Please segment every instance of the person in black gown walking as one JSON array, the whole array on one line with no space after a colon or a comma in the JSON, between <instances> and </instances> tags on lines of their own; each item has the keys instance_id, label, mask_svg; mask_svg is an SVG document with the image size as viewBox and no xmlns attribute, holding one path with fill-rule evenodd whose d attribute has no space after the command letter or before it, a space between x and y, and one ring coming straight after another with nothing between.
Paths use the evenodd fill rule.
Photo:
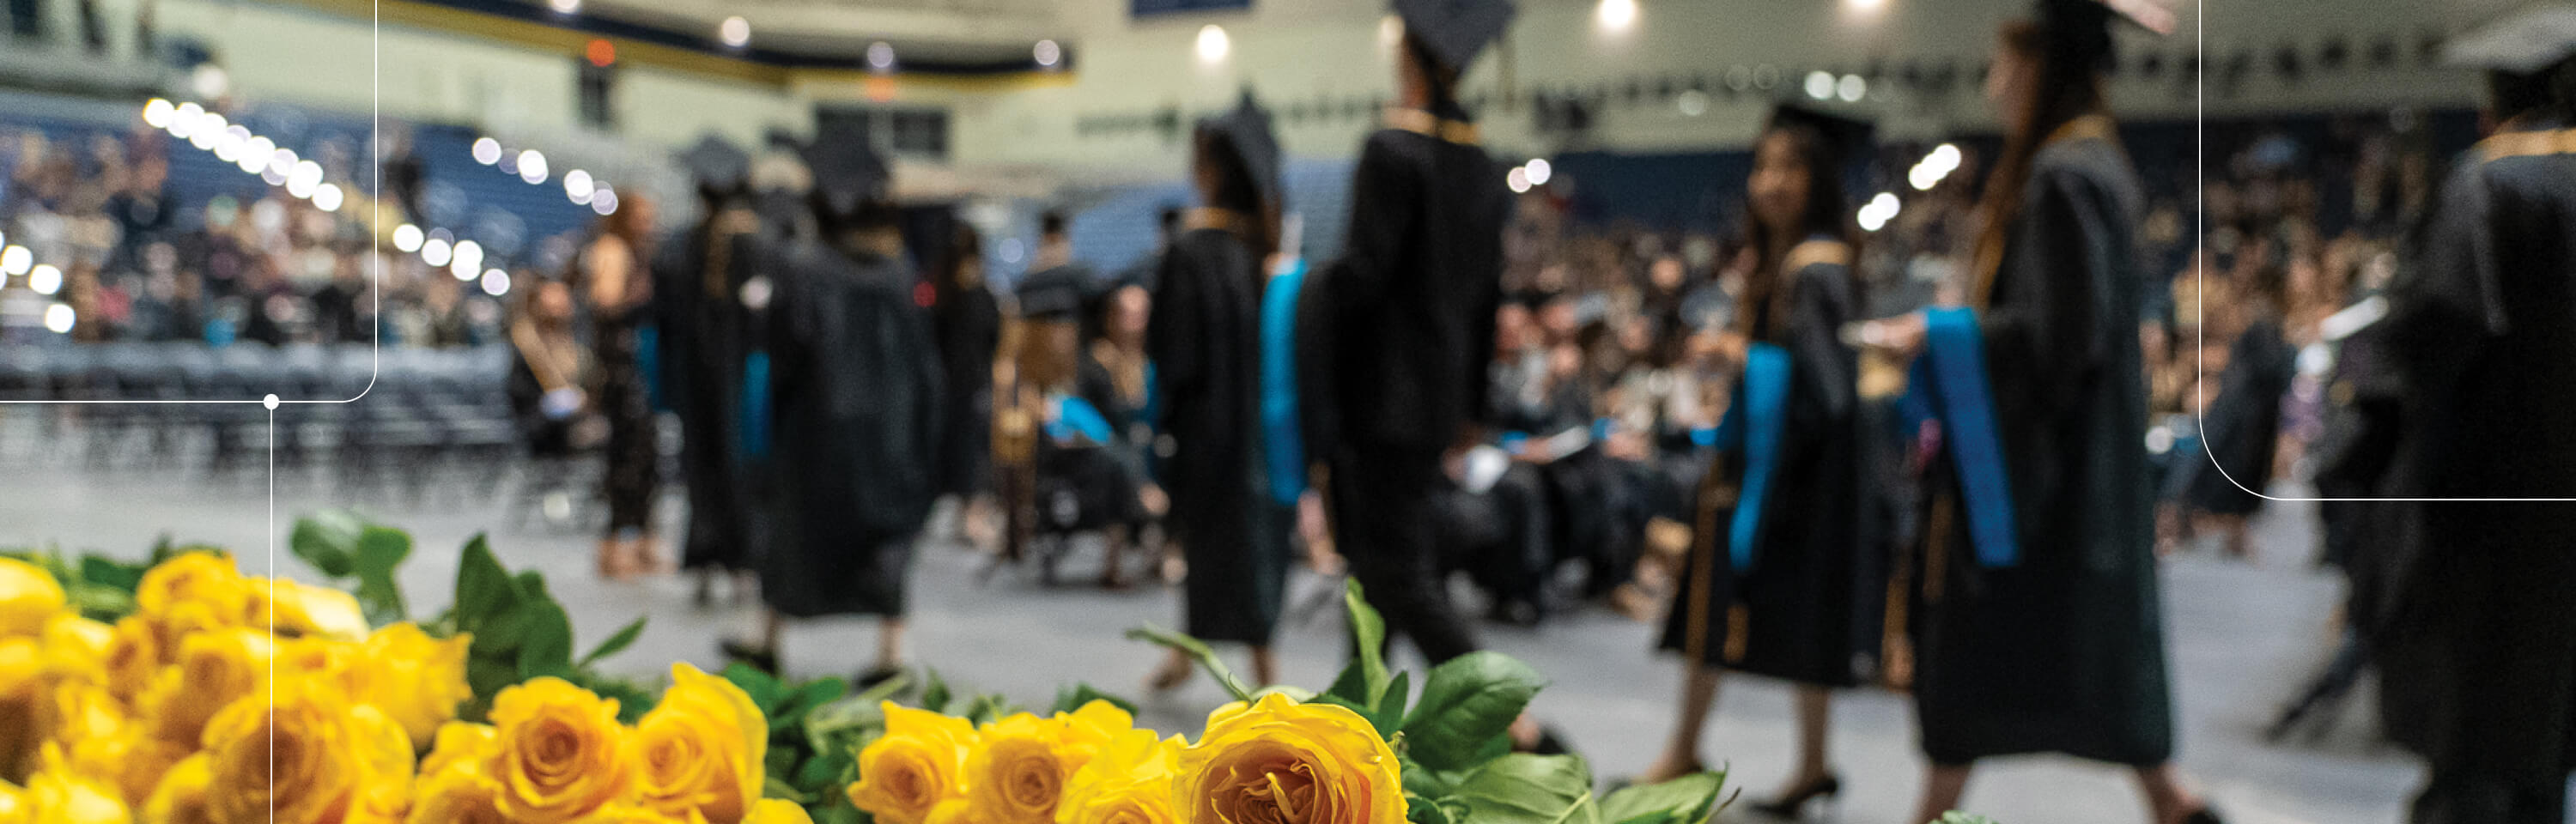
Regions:
<instances>
[{"instance_id":1,"label":"person in black gown walking","mask_svg":"<svg viewBox=\"0 0 2576 824\"><path fill-rule=\"evenodd\" d=\"M1187 561L1185 631L1202 640L1248 644L1255 683L1276 684L1279 672L1269 644L1281 611L1293 515L1269 496L1259 426L1260 310L1268 259L1277 249L1279 155L1268 114L1247 95L1231 113L1200 123L1195 132L1191 174L1202 206L1189 212L1161 261L1149 341L1166 431L1175 447L1163 473L1171 501L1170 528ZM1149 682L1157 691L1175 688L1191 673L1191 659L1176 649Z\"/></svg>"},{"instance_id":2,"label":"person in black gown walking","mask_svg":"<svg viewBox=\"0 0 2576 824\"><path fill-rule=\"evenodd\" d=\"M681 157L696 179L702 218L660 262L656 299L666 397L672 398L682 430L681 462L689 515L681 566L697 574L696 599L702 606L712 601L714 580L750 570L747 500L741 477L741 386L749 341L741 295L746 267L738 265L745 239L758 234L762 226L749 197L750 156L722 138L710 134ZM734 589L737 599L749 589L738 580Z\"/></svg>"},{"instance_id":3,"label":"person in black gown walking","mask_svg":"<svg viewBox=\"0 0 2576 824\"><path fill-rule=\"evenodd\" d=\"M1841 187L1847 160L1865 156L1872 146L1868 124L1799 106L1782 105L1757 142L1748 191L1747 247L1756 255L1732 329L1721 336L1732 362L1745 365L1734 386L1726 431L1741 435L1710 468L1696 495L1693 544L1659 646L1683 654L1687 668L1678 721L1663 756L1641 779L1658 781L1703 770L1696 751L1722 668L1788 680L1798 685L1799 763L1775 798L1760 808L1793 818L1807 800L1840 792L1825 753L1831 690L1860 684L1880 633L1863 609L1883 594L1867 584L1862 505L1868 500L1858 422L1857 357L1840 332L1860 312L1860 283L1853 273L1857 231Z\"/></svg>"},{"instance_id":4,"label":"person in black gown walking","mask_svg":"<svg viewBox=\"0 0 2576 824\"><path fill-rule=\"evenodd\" d=\"M1926 425L1938 423L1938 449L1925 469L1920 555L1897 572L1912 583L1913 685L1922 749L1930 764L1915 821L1929 821L1956 807L1977 759L2049 751L2133 767L2156 824L2205 824L2216 817L2181 786L2171 764L2173 724L2153 536L2150 478L2140 434L2146 407L2141 345L2135 324L2143 294L2133 234L2143 204L2140 186L2107 113L2099 72L2112 63L2114 11L2096 0L2040 0L2035 18L2005 25L1986 90L2007 124L2007 142L1986 188L1985 227L1963 285L1968 308L1936 308L1863 327L1862 341L1916 358L1909 402Z\"/></svg>"},{"instance_id":5,"label":"person in black gown walking","mask_svg":"<svg viewBox=\"0 0 2576 824\"><path fill-rule=\"evenodd\" d=\"M1405 636L1434 664L1478 649L1478 643L1449 600L1438 565L1437 506L1447 464L1480 439L1500 288L1503 228L1513 205L1501 170L1478 144L1479 132L1454 94L1460 76L1479 53L1504 33L1516 9L1506 0L1399 0L1393 5L1404 26L1397 59L1399 106L1387 111L1386 126L1368 137L1357 160L1343 257L1312 274L1300 293L1298 365L1308 450L1329 465L1326 487L1336 546L1386 621L1389 637Z\"/></svg>"}]
</instances>

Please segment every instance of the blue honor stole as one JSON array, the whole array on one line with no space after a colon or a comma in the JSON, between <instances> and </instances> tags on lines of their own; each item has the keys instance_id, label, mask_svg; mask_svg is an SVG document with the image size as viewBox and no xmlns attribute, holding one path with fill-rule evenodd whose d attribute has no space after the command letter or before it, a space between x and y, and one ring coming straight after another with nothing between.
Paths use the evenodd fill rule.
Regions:
<instances>
[{"instance_id":1,"label":"blue honor stole","mask_svg":"<svg viewBox=\"0 0 2576 824\"><path fill-rule=\"evenodd\" d=\"M1936 307L1925 309L1924 353L1910 366L1907 392L1900 402L1900 415L1910 431L1918 431L1925 421L1939 422L1943 444L1956 470L1976 559L1982 567L2011 568L2020 562L2015 516L1980 330L1974 310L1961 307Z\"/></svg>"},{"instance_id":2,"label":"blue honor stole","mask_svg":"<svg viewBox=\"0 0 2576 824\"><path fill-rule=\"evenodd\" d=\"M771 362L768 352L756 350L746 356L743 366L739 404L741 418L739 422L740 457L745 460L758 460L767 456L771 442L772 413Z\"/></svg>"},{"instance_id":3,"label":"blue honor stole","mask_svg":"<svg viewBox=\"0 0 2576 824\"><path fill-rule=\"evenodd\" d=\"M1297 307L1302 286L1309 269L1301 259L1269 281L1260 306L1259 422L1265 474L1271 499L1279 505L1295 505L1306 486L1305 452L1300 425L1296 353Z\"/></svg>"},{"instance_id":4,"label":"blue honor stole","mask_svg":"<svg viewBox=\"0 0 2576 824\"><path fill-rule=\"evenodd\" d=\"M1779 471L1790 391L1792 359L1788 350L1775 344L1756 342L1748 348L1740 395L1730 407L1717 428L1711 445L1720 450L1741 452L1744 470L1727 535L1731 567L1739 572L1750 569L1756 561L1768 494Z\"/></svg>"}]
</instances>

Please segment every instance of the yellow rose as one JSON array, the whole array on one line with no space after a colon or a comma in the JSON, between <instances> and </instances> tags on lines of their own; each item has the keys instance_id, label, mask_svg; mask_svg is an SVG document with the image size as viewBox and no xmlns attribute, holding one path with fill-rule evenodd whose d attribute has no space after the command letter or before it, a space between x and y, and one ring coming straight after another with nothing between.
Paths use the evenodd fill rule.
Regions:
<instances>
[{"instance_id":1,"label":"yellow rose","mask_svg":"<svg viewBox=\"0 0 2576 824\"><path fill-rule=\"evenodd\" d=\"M222 709L244 697L259 693L268 680L270 665L276 651L272 639L264 632L242 628L188 634L180 643L173 663L156 673L152 684L137 702L138 714L151 720L156 734L171 741L197 741L209 720Z\"/></svg>"},{"instance_id":2,"label":"yellow rose","mask_svg":"<svg viewBox=\"0 0 2576 824\"><path fill-rule=\"evenodd\" d=\"M131 824L131 812L112 790L69 769L60 750L48 744L43 754L44 767L28 780L25 796L34 824Z\"/></svg>"},{"instance_id":3,"label":"yellow rose","mask_svg":"<svg viewBox=\"0 0 2576 824\"><path fill-rule=\"evenodd\" d=\"M672 667L673 684L634 729L639 803L676 817L694 811L711 824L733 824L745 815L748 805L759 798L766 774L763 767L769 730L767 720L745 692L730 682L681 662Z\"/></svg>"},{"instance_id":4,"label":"yellow rose","mask_svg":"<svg viewBox=\"0 0 2576 824\"><path fill-rule=\"evenodd\" d=\"M1151 730L1133 730L1119 735L1069 780L1055 812L1056 824L1178 824L1181 820L1173 807L1173 782L1185 741L1179 736L1158 740Z\"/></svg>"},{"instance_id":5,"label":"yellow rose","mask_svg":"<svg viewBox=\"0 0 2576 824\"><path fill-rule=\"evenodd\" d=\"M64 589L49 572L32 564L13 559L0 558L0 635L36 635L49 619L66 609L67 599Z\"/></svg>"},{"instance_id":6,"label":"yellow rose","mask_svg":"<svg viewBox=\"0 0 2576 824\"><path fill-rule=\"evenodd\" d=\"M926 816L925 824L987 824L979 814L975 805L968 798L952 798L938 802Z\"/></svg>"},{"instance_id":7,"label":"yellow rose","mask_svg":"<svg viewBox=\"0 0 2576 824\"><path fill-rule=\"evenodd\" d=\"M249 593L247 583L229 556L217 553L193 552L173 557L145 572L136 591L137 613L154 622L164 649L176 648L179 638L193 632L240 625Z\"/></svg>"},{"instance_id":8,"label":"yellow rose","mask_svg":"<svg viewBox=\"0 0 2576 824\"><path fill-rule=\"evenodd\" d=\"M103 680L105 656L113 641L114 631L109 625L68 612L58 614L46 622L40 634L46 657L46 671L57 679L73 679L95 682Z\"/></svg>"},{"instance_id":9,"label":"yellow rose","mask_svg":"<svg viewBox=\"0 0 2576 824\"><path fill-rule=\"evenodd\" d=\"M268 694L247 697L228 706L205 727L203 746L212 759L207 811L214 824L324 824L345 819L372 765L369 739L362 732L351 708L318 691L276 696L273 709Z\"/></svg>"},{"instance_id":10,"label":"yellow rose","mask_svg":"<svg viewBox=\"0 0 2576 824\"><path fill-rule=\"evenodd\" d=\"M27 824L33 820L34 813L30 801L26 797L25 791L6 781L0 781L0 824Z\"/></svg>"},{"instance_id":11,"label":"yellow rose","mask_svg":"<svg viewBox=\"0 0 2576 824\"><path fill-rule=\"evenodd\" d=\"M436 773L424 772L419 782L407 824L513 824L499 808L500 799L505 791L500 782L477 768L461 763L456 766Z\"/></svg>"},{"instance_id":12,"label":"yellow rose","mask_svg":"<svg viewBox=\"0 0 2576 824\"><path fill-rule=\"evenodd\" d=\"M129 615L113 625L111 642L102 657L103 676L111 692L123 700L131 701L144 689L163 662L162 649L150 623L138 615Z\"/></svg>"},{"instance_id":13,"label":"yellow rose","mask_svg":"<svg viewBox=\"0 0 2576 824\"><path fill-rule=\"evenodd\" d=\"M401 824L405 819L411 802L415 763L412 742L402 727L374 706L361 704L348 709L355 739L366 768L345 824Z\"/></svg>"},{"instance_id":14,"label":"yellow rose","mask_svg":"<svg viewBox=\"0 0 2576 824\"><path fill-rule=\"evenodd\" d=\"M789 801L777 799L761 799L755 803L743 820L741 824L813 824L810 814L801 806Z\"/></svg>"},{"instance_id":15,"label":"yellow rose","mask_svg":"<svg viewBox=\"0 0 2576 824\"><path fill-rule=\"evenodd\" d=\"M977 815L991 824L1047 824L1052 821L1067 778L1087 764L1114 735L1132 729L1132 717L1108 702L1093 701L1075 713L1042 720L1024 712L990 724L980 732L981 743L968 759L966 784Z\"/></svg>"},{"instance_id":16,"label":"yellow rose","mask_svg":"<svg viewBox=\"0 0 2576 824\"><path fill-rule=\"evenodd\" d=\"M272 579L250 579L245 589L243 626L273 630L276 634L293 637L319 637L352 642L363 639L369 634L363 612L352 594L334 588L308 585L282 578Z\"/></svg>"},{"instance_id":17,"label":"yellow rose","mask_svg":"<svg viewBox=\"0 0 2576 824\"><path fill-rule=\"evenodd\" d=\"M626 732L617 719L618 702L600 697L560 679L547 676L505 689L496 697L490 715L499 737L499 758L494 770L505 789L498 808L519 824L560 824L580 817L626 794L631 778Z\"/></svg>"},{"instance_id":18,"label":"yellow rose","mask_svg":"<svg viewBox=\"0 0 2576 824\"><path fill-rule=\"evenodd\" d=\"M212 777L210 755L198 754L184 759L164 774L144 805L140 824L214 824L206 809Z\"/></svg>"},{"instance_id":19,"label":"yellow rose","mask_svg":"<svg viewBox=\"0 0 2576 824\"><path fill-rule=\"evenodd\" d=\"M1186 820L1197 822L1298 822L1302 824L1380 824L1404 821L1407 810L1395 755L1366 719L1345 708L1327 704L1300 704L1274 692L1250 705L1238 701L1212 712L1201 741L1182 752L1174 799Z\"/></svg>"},{"instance_id":20,"label":"yellow rose","mask_svg":"<svg viewBox=\"0 0 2576 824\"><path fill-rule=\"evenodd\" d=\"M469 769L489 775L491 762L497 757L499 749L497 730L489 725L451 721L441 726L435 735L433 745L419 765L419 774L424 777L434 776L456 768Z\"/></svg>"},{"instance_id":21,"label":"yellow rose","mask_svg":"<svg viewBox=\"0 0 2576 824\"><path fill-rule=\"evenodd\" d=\"M195 746L155 738L137 725L127 725L112 735L88 738L69 745L71 760L77 772L108 782L131 808L143 809L170 771L195 753Z\"/></svg>"},{"instance_id":22,"label":"yellow rose","mask_svg":"<svg viewBox=\"0 0 2576 824\"><path fill-rule=\"evenodd\" d=\"M593 811L575 820L575 824L692 824L689 820L675 818L653 808L626 804L612 804Z\"/></svg>"},{"instance_id":23,"label":"yellow rose","mask_svg":"<svg viewBox=\"0 0 2576 824\"><path fill-rule=\"evenodd\" d=\"M409 622L381 628L366 638L360 658L350 673L350 696L376 706L401 725L416 747L427 746L441 725L452 719L459 704L473 696L464 672L471 640L466 634L445 640L436 639Z\"/></svg>"},{"instance_id":24,"label":"yellow rose","mask_svg":"<svg viewBox=\"0 0 2576 824\"><path fill-rule=\"evenodd\" d=\"M966 797L967 757L977 746L978 734L967 721L927 711L907 708L885 702L886 734L862 750L858 758L859 780L847 790L853 804L885 824L927 824L932 811L943 801Z\"/></svg>"},{"instance_id":25,"label":"yellow rose","mask_svg":"<svg viewBox=\"0 0 2576 824\"><path fill-rule=\"evenodd\" d=\"M47 696L40 645L33 639L25 637L0 637L0 781L23 780L34 770L38 749L45 737L43 723L48 710L43 699Z\"/></svg>"},{"instance_id":26,"label":"yellow rose","mask_svg":"<svg viewBox=\"0 0 2576 824\"><path fill-rule=\"evenodd\" d=\"M41 702L40 724L50 739L67 747L82 740L114 738L128 726L123 706L101 686L85 682L58 683Z\"/></svg>"}]
</instances>

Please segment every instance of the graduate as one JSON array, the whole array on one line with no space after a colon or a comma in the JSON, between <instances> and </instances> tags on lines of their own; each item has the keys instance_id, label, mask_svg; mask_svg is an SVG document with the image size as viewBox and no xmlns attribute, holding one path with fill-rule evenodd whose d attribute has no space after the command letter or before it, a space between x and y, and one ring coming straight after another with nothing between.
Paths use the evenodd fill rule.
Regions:
<instances>
[{"instance_id":1,"label":"graduate","mask_svg":"<svg viewBox=\"0 0 2576 824\"><path fill-rule=\"evenodd\" d=\"M762 221L751 207L750 155L711 133L680 157L697 181L701 220L664 254L658 295L665 394L672 400L683 431L681 461L689 514L681 565L697 574L696 599L702 606L712 602L715 579L750 570L748 522L740 472L742 389L748 345L741 295L745 281L741 242L759 233ZM736 581L737 598L749 589Z\"/></svg>"},{"instance_id":2,"label":"graduate","mask_svg":"<svg viewBox=\"0 0 2576 824\"><path fill-rule=\"evenodd\" d=\"M1439 574L1435 518L1447 460L1480 440L1502 267L1502 230L1513 206L1502 169L1478 145L1478 130L1455 97L1459 81L1476 56L1504 33L1516 10L1508 0L1396 0L1404 31L1398 45L1398 106L1387 111L1385 127L1369 136L1357 161L1343 256L1313 273L1301 291L1299 368L1308 451L1328 464L1326 487L1336 546L1386 622L1390 638L1402 634L1434 664L1477 649L1478 643L1453 607Z\"/></svg>"},{"instance_id":3,"label":"graduate","mask_svg":"<svg viewBox=\"0 0 2576 824\"><path fill-rule=\"evenodd\" d=\"M1003 336L1011 355L996 393L996 444L1003 465L1008 535L997 564L1021 561L1037 533L1102 532L1105 543L1102 583L1116 589L1127 546L1149 521L1141 459L1123 429L1138 416L1141 404L1131 405L1113 377L1086 352L1084 313L1099 309L1105 295L1079 267L1055 266L1025 276L1015 293L1019 316ZM1052 584L1061 551L1039 557L1041 581Z\"/></svg>"},{"instance_id":4,"label":"graduate","mask_svg":"<svg viewBox=\"0 0 2576 824\"><path fill-rule=\"evenodd\" d=\"M999 301L985 279L981 237L970 224L957 222L933 282L934 290L933 322L943 366L944 406L955 423L946 430L939 464L942 494L958 496L959 533L972 543L981 543L990 535L981 527L992 510L991 416L993 411L993 369L1002 327Z\"/></svg>"},{"instance_id":5,"label":"graduate","mask_svg":"<svg viewBox=\"0 0 2576 824\"><path fill-rule=\"evenodd\" d=\"M2561 2L2514 15L2455 41L2451 61L2488 71L2492 134L2459 159L2388 298L2389 314L2377 330L2403 386L2391 496L2419 498L2576 498L2576 448L2566 438L2576 424L2576 222L2576 52L2576 8ZM2374 593L2374 657L2382 672L2383 718L2391 737L2425 757L2431 769L2409 819L2417 824L2555 824L2565 819L2569 773L2576 764L2576 557L2576 505L2559 501L2433 501L2374 504L2396 518L2373 534L2394 537L2368 552L2381 584Z\"/></svg>"},{"instance_id":6,"label":"graduate","mask_svg":"<svg viewBox=\"0 0 2576 824\"><path fill-rule=\"evenodd\" d=\"M1278 251L1280 158L1269 115L1247 93L1232 112L1200 122L1194 133L1191 175L1201 206L1189 211L1160 261L1149 340L1165 430L1175 443L1163 477L1171 498L1170 530L1187 562L1184 631L1203 640L1249 645L1256 684L1276 684L1279 673L1270 646L1284 597L1293 514L1269 495L1261 429L1261 311L1268 259ZM1192 660L1176 648L1148 684L1159 692L1179 687L1192 671Z\"/></svg>"},{"instance_id":7,"label":"graduate","mask_svg":"<svg viewBox=\"0 0 2576 824\"><path fill-rule=\"evenodd\" d=\"M774 436L768 536L760 558L761 594L770 611L758 642L726 642L728 655L776 672L784 620L851 615L875 616L881 620L875 663L856 680L874 683L900 672L908 574L916 537L937 491L933 468L941 429L939 363L925 310L912 297L917 278L905 262L896 207L887 196L887 169L858 136L826 134L809 150L818 242L794 242L775 249L767 266L774 278L768 351L774 374Z\"/></svg>"},{"instance_id":8,"label":"graduate","mask_svg":"<svg viewBox=\"0 0 2576 824\"><path fill-rule=\"evenodd\" d=\"M1931 821L1956 805L1979 758L2057 752L2132 767L2157 824L2204 824L2216 816L2181 787L2171 764L2173 722L2152 531L2153 498L2140 430L2147 417L2140 339L2135 324L2143 292L2133 236L2144 198L2104 101L2099 73L2113 62L2114 10L2094 0L2041 0L2033 17L2004 25L1986 90L2005 122L2006 142L1980 205L1986 223L1962 285L1967 306L1935 308L1862 327L1862 343L1912 354L1907 431L1937 430L1937 449L1924 469L1921 554L1896 572L1911 582L1912 672L1921 746L1930 763L1916 821Z\"/></svg>"},{"instance_id":9,"label":"graduate","mask_svg":"<svg viewBox=\"0 0 2576 824\"><path fill-rule=\"evenodd\" d=\"M1743 365L1720 436L1721 458L1712 463L1696 495L1694 541L1659 646L1683 654L1687 668L1678 722L1661 760L1641 779L1652 782L1701 771L1697 748L1722 668L1788 680L1798 686L1799 760L1779 794L1756 807L1792 819L1809 799L1834 797L1841 789L1825 753L1830 690L1861 684L1880 634L1863 610L1884 592L1864 583L1866 545L1863 506L1873 492L1865 489L1857 395L1857 356L1840 332L1861 310L1860 283L1853 271L1858 233L1842 184L1847 163L1864 158L1873 146L1869 124L1798 105L1782 104L1757 141L1748 191L1747 247L1755 257L1732 328L1719 336L1732 361Z\"/></svg>"}]
</instances>

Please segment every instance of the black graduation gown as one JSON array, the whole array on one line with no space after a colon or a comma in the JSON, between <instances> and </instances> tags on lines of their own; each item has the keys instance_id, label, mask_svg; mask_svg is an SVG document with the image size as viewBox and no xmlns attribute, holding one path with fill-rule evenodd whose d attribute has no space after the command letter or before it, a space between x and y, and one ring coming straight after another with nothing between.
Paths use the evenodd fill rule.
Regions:
<instances>
[{"instance_id":1,"label":"black graduation gown","mask_svg":"<svg viewBox=\"0 0 2576 824\"><path fill-rule=\"evenodd\" d=\"M2245 515L2259 510L2264 500L2254 493L2264 490L2271 477L2281 420L2281 401L2296 375L2295 352L2286 344L2278 321L2266 318L2250 323L2233 345L2219 392L2208 407L2203 432L2208 454L2184 456L2193 473L2187 495L2193 508L2210 513Z\"/></svg>"},{"instance_id":2,"label":"black graduation gown","mask_svg":"<svg viewBox=\"0 0 2576 824\"><path fill-rule=\"evenodd\" d=\"M2106 139L2075 138L2046 145L2036 157L1985 309L1979 317L2021 553L2018 566L1988 570L1976 564L1956 475L1945 454L1925 476L1924 554L1912 566L1917 588L1914 686L1923 751L1936 764L1959 764L1990 756L2049 751L2132 766L2162 763L2171 755L2171 715L2156 562L2152 552L2152 496L2143 440L2146 394L2136 322L2142 293L2133 237L2141 202L2139 185L2122 150Z\"/></svg>"},{"instance_id":3,"label":"black graduation gown","mask_svg":"<svg viewBox=\"0 0 2576 824\"><path fill-rule=\"evenodd\" d=\"M2449 177L2411 265L2391 287L2384 333L2405 386L2394 494L2417 497L2576 497L2576 277L2576 156L2516 147L2533 137L2508 133L2480 145ZM2388 545L2371 549L2388 589L2375 594L2387 616L2375 653L2383 672L2383 716L2392 737L2431 760L2436 774L2470 771L2560 790L2576 758L2576 593L2576 503L2459 501L2383 505L2401 512Z\"/></svg>"},{"instance_id":4,"label":"black graduation gown","mask_svg":"<svg viewBox=\"0 0 2576 824\"><path fill-rule=\"evenodd\" d=\"M998 344L1001 323L996 296L981 284L944 294L933 315L943 369L944 404L953 422L946 430L939 462L941 493L969 495L985 492L991 488L991 458L992 370Z\"/></svg>"},{"instance_id":5,"label":"black graduation gown","mask_svg":"<svg viewBox=\"0 0 2576 824\"><path fill-rule=\"evenodd\" d=\"M1774 484L1766 498L1762 535L1750 568L1732 568L1728 539L1735 490L1741 487L1744 465L1733 457L1712 464L1699 492L1693 543L1659 646L1697 662L1815 685L1848 687L1871 674L1879 631L1870 617L1884 589L1865 585L1863 531L1865 498L1858 422L1857 355L1840 337L1841 327L1857 316L1857 289L1846 265L1813 262L1793 274L1784 322L1767 338L1788 350L1792 360L1788 410ZM1740 378L1734 397L1743 397Z\"/></svg>"},{"instance_id":6,"label":"black graduation gown","mask_svg":"<svg viewBox=\"0 0 2576 824\"><path fill-rule=\"evenodd\" d=\"M1513 204L1499 167L1479 147L1413 131L1386 128L1368 137L1356 166L1343 257L1312 273L1301 291L1298 324L1301 415L1308 452L1331 465L1329 496L1338 547L1395 634L1408 635L1429 661L1440 662L1478 648L1472 632L1451 609L1438 569L1437 499L1447 482L1439 460L1468 424L1484 420L1495 317L1501 295L1502 233Z\"/></svg>"},{"instance_id":7,"label":"black graduation gown","mask_svg":"<svg viewBox=\"0 0 2576 824\"><path fill-rule=\"evenodd\" d=\"M775 412L773 534L765 544L760 563L763 596L778 613L797 618L845 614L902 615L912 536L919 531L936 491L933 467L941 430L939 366L926 314L912 299L913 274L900 261L872 254L850 256L810 243L796 243L771 268L777 289L771 309Z\"/></svg>"},{"instance_id":8,"label":"black graduation gown","mask_svg":"<svg viewBox=\"0 0 2576 824\"><path fill-rule=\"evenodd\" d=\"M711 237L718 223L713 218L700 224L666 254L656 295L666 393L682 426L681 466L690 511L682 562L685 568L748 569L748 498L743 479L742 426L744 361L751 348L746 314L740 302L741 286L754 261L739 258L749 247L737 236ZM729 244L725 250L713 249L715 243Z\"/></svg>"},{"instance_id":9,"label":"black graduation gown","mask_svg":"<svg viewBox=\"0 0 2576 824\"><path fill-rule=\"evenodd\" d=\"M1280 614L1289 557L1288 520L1269 497L1259 429L1259 310L1263 285L1259 258L1231 231L1201 227L1176 238L1160 263L1150 340L1162 407L1162 429L1174 440L1174 451L1162 468L1172 507L1168 523L1188 559L1185 631L1202 639L1268 644Z\"/></svg>"}]
</instances>

